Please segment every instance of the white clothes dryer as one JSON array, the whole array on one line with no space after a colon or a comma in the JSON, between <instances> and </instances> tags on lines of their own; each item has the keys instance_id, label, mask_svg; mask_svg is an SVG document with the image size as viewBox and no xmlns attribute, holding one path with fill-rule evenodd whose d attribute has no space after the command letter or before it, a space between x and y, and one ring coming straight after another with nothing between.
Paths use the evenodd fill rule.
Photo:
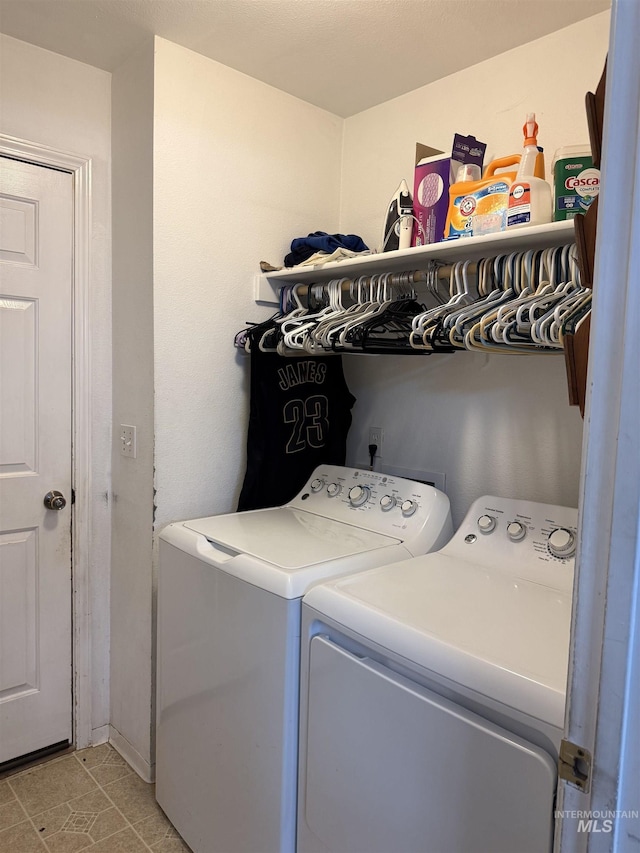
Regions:
<instances>
[{"instance_id":1,"label":"white clothes dryer","mask_svg":"<svg viewBox=\"0 0 640 853\"><path fill-rule=\"evenodd\" d=\"M431 486L379 473L326 465L318 468L303 489L287 506L211 517L168 525L159 538L156 791L158 802L194 853L286 853L295 849L301 596L315 583L440 548L453 535L448 497Z\"/></svg>"},{"instance_id":2,"label":"white clothes dryer","mask_svg":"<svg viewBox=\"0 0 640 853\"><path fill-rule=\"evenodd\" d=\"M316 586L303 599L302 629L298 851L302 853L543 853L551 851L557 758L564 722L577 510L530 502L483 497L476 501L450 542L440 551Z\"/></svg>"}]
</instances>

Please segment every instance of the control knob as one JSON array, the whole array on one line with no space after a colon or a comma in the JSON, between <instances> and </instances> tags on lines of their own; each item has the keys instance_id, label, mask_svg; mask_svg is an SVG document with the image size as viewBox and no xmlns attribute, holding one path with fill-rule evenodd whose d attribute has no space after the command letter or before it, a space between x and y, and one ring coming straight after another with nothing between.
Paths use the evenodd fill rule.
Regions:
<instances>
[{"instance_id":1,"label":"control knob","mask_svg":"<svg viewBox=\"0 0 640 853\"><path fill-rule=\"evenodd\" d=\"M324 479L319 478L315 478L315 479L311 481L310 486L312 492L319 492L323 487L325 483Z\"/></svg>"},{"instance_id":2,"label":"control knob","mask_svg":"<svg viewBox=\"0 0 640 853\"><path fill-rule=\"evenodd\" d=\"M569 530L564 528L557 528L550 533L548 540L548 547L551 554L556 557L561 558L567 558L571 557L575 554L576 546L575 534Z\"/></svg>"},{"instance_id":3,"label":"control knob","mask_svg":"<svg viewBox=\"0 0 640 853\"><path fill-rule=\"evenodd\" d=\"M517 521L513 521L508 524L507 529L507 534L510 540L515 542L520 541L525 538L526 534L526 527L521 523Z\"/></svg>"},{"instance_id":4,"label":"control knob","mask_svg":"<svg viewBox=\"0 0 640 853\"><path fill-rule=\"evenodd\" d=\"M405 517L410 517L416 513L418 506L417 502L410 499L406 499L401 506L402 515Z\"/></svg>"},{"instance_id":5,"label":"control knob","mask_svg":"<svg viewBox=\"0 0 640 853\"><path fill-rule=\"evenodd\" d=\"M482 534L489 534L495 529L496 525L496 521L495 517L485 514L478 518L477 525Z\"/></svg>"},{"instance_id":6,"label":"control knob","mask_svg":"<svg viewBox=\"0 0 640 853\"><path fill-rule=\"evenodd\" d=\"M352 506L357 507L364 505L369 500L370 494L370 487L357 485L351 488L348 494L349 501Z\"/></svg>"},{"instance_id":7,"label":"control knob","mask_svg":"<svg viewBox=\"0 0 640 853\"><path fill-rule=\"evenodd\" d=\"M342 491L342 487L339 483L331 482L327 487L327 494L331 497L335 497L339 495Z\"/></svg>"},{"instance_id":8,"label":"control knob","mask_svg":"<svg viewBox=\"0 0 640 853\"><path fill-rule=\"evenodd\" d=\"M384 495L380 500L380 506L382 511L386 512L392 509L396 506L396 501L394 497L390 495Z\"/></svg>"}]
</instances>

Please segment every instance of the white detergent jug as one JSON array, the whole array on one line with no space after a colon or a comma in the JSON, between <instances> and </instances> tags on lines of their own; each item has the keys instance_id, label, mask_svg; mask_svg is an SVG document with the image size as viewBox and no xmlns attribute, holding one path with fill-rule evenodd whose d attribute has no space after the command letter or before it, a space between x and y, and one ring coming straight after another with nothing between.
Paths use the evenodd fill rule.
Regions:
<instances>
[{"instance_id":1,"label":"white detergent jug","mask_svg":"<svg viewBox=\"0 0 640 853\"><path fill-rule=\"evenodd\" d=\"M553 210L551 187L547 181L535 176L535 166L538 155L537 138L538 127L534 113L529 113L523 128L524 138L524 147L515 181L510 187L506 223L507 229L543 224L551 222Z\"/></svg>"}]
</instances>

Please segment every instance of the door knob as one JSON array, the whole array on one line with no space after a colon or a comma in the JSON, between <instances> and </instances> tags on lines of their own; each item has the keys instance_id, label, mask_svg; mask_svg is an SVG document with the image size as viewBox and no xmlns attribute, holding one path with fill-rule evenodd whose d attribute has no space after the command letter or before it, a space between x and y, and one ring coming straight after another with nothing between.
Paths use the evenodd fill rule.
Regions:
<instances>
[{"instance_id":1,"label":"door knob","mask_svg":"<svg viewBox=\"0 0 640 853\"><path fill-rule=\"evenodd\" d=\"M48 509L55 510L62 510L66 505L66 500L62 493L55 490L51 490L44 496L44 504Z\"/></svg>"}]
</instances>

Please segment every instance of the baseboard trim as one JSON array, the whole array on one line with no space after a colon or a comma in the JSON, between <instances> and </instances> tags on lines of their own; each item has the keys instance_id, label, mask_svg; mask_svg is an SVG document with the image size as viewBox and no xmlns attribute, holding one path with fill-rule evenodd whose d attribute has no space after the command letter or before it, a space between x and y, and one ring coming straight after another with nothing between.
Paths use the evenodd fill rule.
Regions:
<instances>
[{"instance_id":1,"label":"baseboard trim","mask_svg":"<svg viewBox=\"0 0 640 853\"><path fill-rule=\"evenodd\" d=\"M108 742L110 734L110 726L106 723L105 725L92 729L91 736L91 746L97 746Z\"/></svg>"},{"instance_id":2,"label":"baseboard trim","mask_svg":"<svg viewBox=\"0 0 640 853\"><path fill-rule=\"evenodd\" d=\"M109 734L108 739L111 744L116 750L127 762L145 782L151 783L155 781L155 766L142 757L138 752L120 732L111 725L108 726Z\"/></svg>"}]
</instances>

